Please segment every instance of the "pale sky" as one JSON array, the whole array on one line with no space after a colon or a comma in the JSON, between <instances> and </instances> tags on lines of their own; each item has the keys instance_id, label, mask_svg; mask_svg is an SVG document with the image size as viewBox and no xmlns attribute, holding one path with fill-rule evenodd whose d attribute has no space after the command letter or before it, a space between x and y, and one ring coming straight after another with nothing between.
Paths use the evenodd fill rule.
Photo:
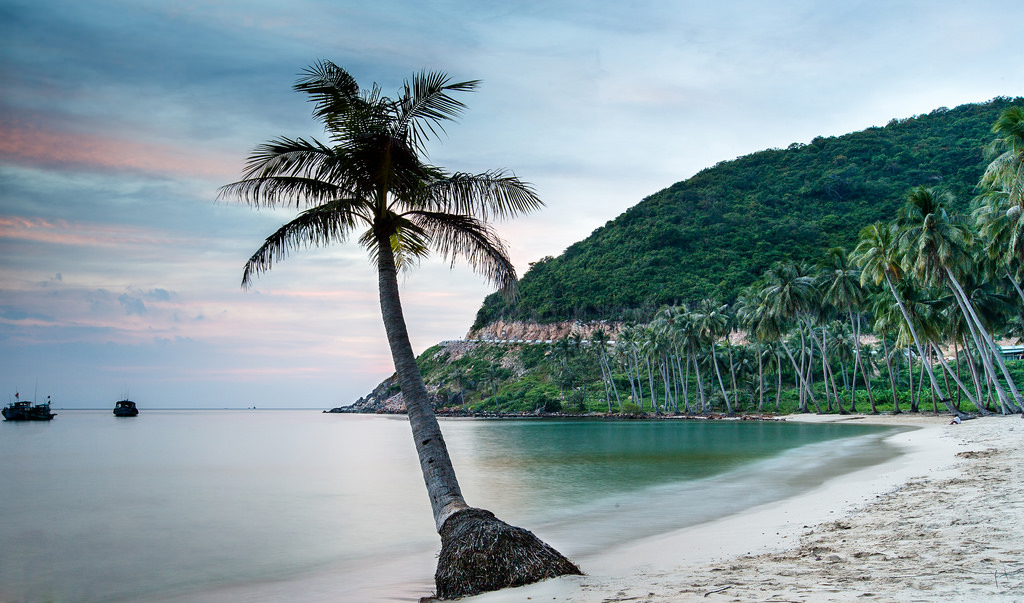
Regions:
<instances>
[{"instance_id":1,"label":"pale sky","mask_svg":"<svg viewBox=\"0 0 1024 603\"><path fill-rule=\"evenodd\" d=\"M534 185L548 207L533 215L500 225L521 275L531 262L562 251L643 198L716 163L763 149L845 133L944 107L1024 94L1024 55L1016 16L1003 1L512 1L294 0L290 2L79 0L0 0L0 400L51 396L56 408L106 408L127 394L145 408L249 407L327 408L350 403L393 372L377 303L376 278L363 251L355 245L300 251L261 276L249 292L239 287L243 263L293 211L260 211L216 199L218 187L236 180L252 147L277 136L324 136L310 117L311 104L290 89L301 69L322 58L348 69L365 88L377 81L388 95L396 94L404 78L423 68L448 72L454 80L481 79L479 92L462 97L470 109L431 150L429 160L454 172L507 168ZM464 336L489 288L467 267L428 262L403 280L403 300L415 350Z\"/></svg>"}]
</instances>

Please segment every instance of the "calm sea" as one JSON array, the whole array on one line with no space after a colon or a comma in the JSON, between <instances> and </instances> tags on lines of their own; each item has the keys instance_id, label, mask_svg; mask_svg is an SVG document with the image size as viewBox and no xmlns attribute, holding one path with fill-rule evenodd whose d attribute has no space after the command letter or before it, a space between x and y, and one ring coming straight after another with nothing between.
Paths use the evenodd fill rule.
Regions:
<instances>
[{"instance_id":1,"label":"calm sea","mask_svg":"<svg viewBox=\"0 0 1024 603\"><path fill-rule=\"evenodd\" d=\"M401 417L322 414L317 411L153 411L143 407L139 417L118 419L108 411L60 411L52 423L0 423L0 601L413 601L431 592L437 541L407 422ZM536 533L586 568L586 557L615 544L714 519L811 488L832 475L877 463L897 453L881 441L890 431L875 426L703 421L462 420L443 420L442 425L467 500Z\"/></svg>"}]
</instances>

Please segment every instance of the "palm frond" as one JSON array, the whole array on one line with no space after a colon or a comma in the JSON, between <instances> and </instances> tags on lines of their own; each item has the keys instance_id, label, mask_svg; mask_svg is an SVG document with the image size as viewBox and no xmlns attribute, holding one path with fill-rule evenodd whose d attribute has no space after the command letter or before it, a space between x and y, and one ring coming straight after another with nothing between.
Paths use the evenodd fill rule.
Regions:
<instances>
[{"instance_id":1,"label":"palm frond","mask_svg":"<svg viewBox=\"0 0 1024 603\"><path fill-rule=\"evenodd\" d=\"M423 208L429 211L440 211L478 216L481 220L506 219L536 210L544 206L543 202L537 195L532 185L503 170L494 170L479 174L457 173L435 180L428 185Z\"/></svg>"},{"instance_id":2,"label":"palm frond","mask_svg":"<svg viewBox=\"0 0 1024 603\"><path fill-rule=\"evenodd\" d=\"M452 121L460 117L466 105L451 96L449 92L470 92L476 90L479 80L451 83L448 75L443 72L422 70L404 83L402 95L396 100L396 124L402 133L408 133L409 143L420 151L424 142L432 138L439 138L439 134L444 133L443 122Z\"/></svg>"},{"instance_id":3,"label":"palm frond","mask_svg":"<svg viewBox=\"0 0 1024 603\"><path fill-rule=\"evenodd\" d=\"M351 231L361 222L367 221L364 215L364 202L358 199L344 199L320 205L305 211L266 238L265 242L250 258L245 264L241 283L243 288L249 288L254 277L271 269L273 264L284 259L291 250L302 247L325 246L332 243L345 241Z\"/></svg>"},{"instance_id":4,"label":"palm frond","mask_svg":"<svg viewBox=\"0 0 1024 603\"><path fill-rule=\"evenodd\" d=\"M361 100L359 86L355 80L347 71L328 60L321 60L302 71L299 78L293 86L293 90L308 94L315 105L313 113L315 119L330 124L334 116L348 114Z\"/></svg>"},{"instance_id":5,"label":"palm frond","mask_svg":"<svg viewBox=\"0 0 1024 603\"><path fill-rule=\"evenodd\" d=\"M344 176L350 172L343 167L344 160L329 148L314 140L279 138L258 146L249 156L242 180L219 188L218 198L232 197L257 207L295 204L297 208L304 202L311 205L342 196L353 189Z\"/></svg>"},{"instance_id":6,"label":"palm frond","mask_svg":"<svg viewBox=\"0 0 1024 603\"><path fill-rule=\"evenodd\" d=\"M498 287L504 293L510 296L514 294L517 278L505 243L486 222L469 215L461 215L442 212L413 211L405 214L428 234L432 245L442 258L454 265L459 260L464 261L476 272Z\"/></svg>"}]
</instances>

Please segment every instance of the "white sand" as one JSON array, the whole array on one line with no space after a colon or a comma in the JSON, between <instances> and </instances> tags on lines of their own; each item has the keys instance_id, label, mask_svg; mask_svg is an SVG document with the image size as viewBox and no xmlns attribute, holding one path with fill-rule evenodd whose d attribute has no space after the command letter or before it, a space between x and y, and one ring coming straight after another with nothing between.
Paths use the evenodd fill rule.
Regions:
<instances>
[{"instance_id":1,"label":"white sand","mask_svg":"<svg viewBox=\"0 0 1024 603\"><path fill-rule=\"evenodd\" d=\"M693 601L1024 601L1024 423L1019 416L981 418L950 426L948 416L906 415L893 416L798 416L789 420L820 421L854 420L868 423L913 425L921 428L888 438L907 452L890 462L834 478L811 492L730 517L619 547L581 564L587 576L562 578L464 600L473 603L544 601L586 603Z\"/></svg>"}]
</instances>

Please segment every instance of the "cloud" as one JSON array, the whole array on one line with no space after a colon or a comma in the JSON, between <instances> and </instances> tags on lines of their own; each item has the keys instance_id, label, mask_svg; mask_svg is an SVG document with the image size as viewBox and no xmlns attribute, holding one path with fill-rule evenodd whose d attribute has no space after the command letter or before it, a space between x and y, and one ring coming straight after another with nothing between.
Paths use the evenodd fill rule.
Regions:
<instances>
[{"instance_id":1,"label":"cloud","mask_svg":"<svg viewBox=\"0 0 1024 603\"><path fill-rule=\"evenodd\" d=\"M145 143L117 137L81 133L65 130L55 132L34 124L18 125L0 122L0 161L34 168L65 169L89 171L134 172L182 177L226 180L238 173L239 160L226 158L222 153L205 151L197 148L152 142Z\"/></svg>"},{"instance_id":2,"label":"cloud","mask_svg":"<svg viewBox=\"0 0 1024 603\"><path fill-rule=\"evenodd\" d=\"M124 249L128 247L169 247L185 245L193 241L168 232L150 228L146 229L127 225L73 222L61 219L32 218L0 215L0 239L10 239L58 245ZM58 272L56 280L60 281L64 278Z\"/></svg>"},{"instance_id":3,"label":"cloud","mask_svg":"<svg viewBox=\"0 0 1024 603\"><path fill-rule=\"evenodd\" d=\"M146 314L147 310L141 298L131 296L127 294L123 294L118 297L118 301L124 309L126 314L130 316L134 314L141 316Z\"/></svg>"},{"instance_id":4,"label":"cloud","mask_svg":"<svg viewBox=\"0 0 1024 603\"><path fill-rule=\"evenodd\" d=\"M26 321L45 322L50 322L54 320L52 316L39 313L26 311L16 307L0 307L0 320L20 322Z\"/></svg>"}]
</instances>

